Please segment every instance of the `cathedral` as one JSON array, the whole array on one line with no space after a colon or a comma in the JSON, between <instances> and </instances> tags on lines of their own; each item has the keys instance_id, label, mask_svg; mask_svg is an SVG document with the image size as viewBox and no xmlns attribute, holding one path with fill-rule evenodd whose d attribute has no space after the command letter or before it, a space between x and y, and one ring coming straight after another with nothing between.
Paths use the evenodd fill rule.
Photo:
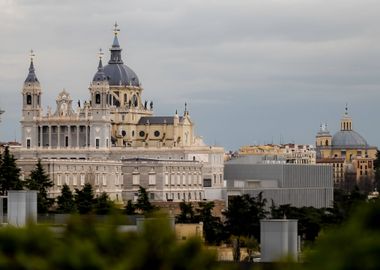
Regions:
<instances>
[{"instance_id":1,"label":"cathedral","mask_svg":"<svg viewBox=\"0 0 380 270\"><path fill-rule=\"evenodd\" d=\"M356 184L361 184L364 180L368 180L372 181L374 176L374 160L376 159L377 147L369 145L365 139L357 132L353 128L353 122L348 113L348 108L346 107L345 112L340 123L340 131L337 132L332 136L328 130L326 125L321 125L320 130L317 134L316 139L317 163L332 164L334 169L334 176L335 186L338 187L352 189L352 186L347 187L347 182L351 177L355 185Z\"/></svg>"},{"instance_id":2,"label":"cathedral","mask_svg":"<svg viewBox=\"0 0 380 270\"><path fill-rule=\"evenodd\" d=\"M14 152L26 177L37 159L42 160L55 184L51 192L52 196L57 196L63 183L75 188L89 182L95 186L96 192L107 192L115 200L126 200L134 198L139 185L145 186L151 193L151 199L160 201L171 200L198 200L207 199L206 188L219 190L223 185L223 148L206 145L200 137L194 134L194 125L186 105L183 113L169 116L155 116L153 112L153 102L143 101L142 97L143 89L136 73L124 63L118 37L119 31L115 26L109 61L104 66L103 55L100 50L98 66L89 87L89 101L74 103L69 91L63 90L57 96L55 110L49 107L44 111L42 105L42 87L37 77L32 53L30 63L29 72L22 88L22 117L21 121L22 137L21 148ZM212 190L210 200L220 196Z\"/></svg>"}]
</instances>

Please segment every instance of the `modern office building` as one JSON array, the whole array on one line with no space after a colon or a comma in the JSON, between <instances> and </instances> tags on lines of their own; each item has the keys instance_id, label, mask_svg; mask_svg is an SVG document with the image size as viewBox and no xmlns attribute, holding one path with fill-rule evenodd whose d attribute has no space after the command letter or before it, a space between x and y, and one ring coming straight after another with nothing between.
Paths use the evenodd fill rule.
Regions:
<instances>
[{"instance_id":1,"label":"modern office building","mask_svg":"<svg viewBox=\"0 0 380 270\"><path fill-rule=\"evenodd\" d=\"M252 196L257 196L261 191L264 197L267 201L268 208L272 201L277 205L290 204L296 207L310 206L318 208L328 207L332 206L333 198L333 170L331 165L309 165L287 164L269 164L248 156L231 160L225 163L225 177L227 185L227 197L248 194Z\"/></svg>"}]
</instances>

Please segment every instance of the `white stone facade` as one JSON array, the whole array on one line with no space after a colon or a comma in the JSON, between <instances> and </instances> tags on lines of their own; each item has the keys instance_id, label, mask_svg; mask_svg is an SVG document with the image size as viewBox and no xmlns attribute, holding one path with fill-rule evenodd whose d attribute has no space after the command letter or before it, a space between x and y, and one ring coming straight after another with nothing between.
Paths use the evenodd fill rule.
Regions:
<instances>
[{"instance_id":1,"label":"white stone facade","mask_svg":"<svg viewBox=\"0 0 380 270\"><path fill-rule=\"evenodd\" d=\"M192 185L190 200L204 200L204 187L223 187L223 163L224 149L220 147L211 147L204 144L201 138L195 135L193 122L186 104L184 112L180 115L176 112L171 116L153 116L153 102L142 102L142 88L137 76L121 59L121 50L116 31L108 65L104 66L100 57L98 69L89 87L90 100L74 105L70 94L64 89L58 95L55 109L48 108L44 114L42 107L42 88L35 74L33 58L31 62L28 75L22 90L23 103L21 124L22 134L21 148L12 151L26 175L32 168L31 164L40 158L47 167L55 185L51 192L52 196L57 196L63 182L67 180L72 188L80 187L81 179L94 185L97 193L105 191L115 200L121 199L121 194L133 194L135 190L129 179L124 173L129 174L127 161L134 158L157 159L157 168L166 168L176 160L190 165L186 166L175 166L183 170L180 174L186 173L188 168L196 168L199 186ZM157 200L172 200L170 192L167 198L164 185L160 196L156 191ZM184 197L182 189L180 198L189 198L189 192Z\"/></svg>"}]
</instances>

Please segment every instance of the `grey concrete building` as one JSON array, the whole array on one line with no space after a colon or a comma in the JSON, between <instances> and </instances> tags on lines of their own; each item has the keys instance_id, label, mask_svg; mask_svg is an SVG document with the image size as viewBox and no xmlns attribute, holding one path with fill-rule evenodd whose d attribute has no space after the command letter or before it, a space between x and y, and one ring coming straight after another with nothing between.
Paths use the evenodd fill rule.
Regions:
<instances>
[{"instance_id":1,"label":"grey concrete building","mask_svg":"<svg viewBox=\"0 0 380 270\"><path fill-rule=\"evenodd\" d=\"M263 197L268 200L268 206L270 206L272 200L276 205L289 204L297 207L312 206L317 208L328 207L332 206L333 198L333 170L331 165L307 165L285 164L269 164L261 163L256 160L252 160L248 157L244 157L231 160L225 164L224 173L227 185L227 197L245 194L249 194L255 196L263 191Z\"/></svg>"}]
</instances>

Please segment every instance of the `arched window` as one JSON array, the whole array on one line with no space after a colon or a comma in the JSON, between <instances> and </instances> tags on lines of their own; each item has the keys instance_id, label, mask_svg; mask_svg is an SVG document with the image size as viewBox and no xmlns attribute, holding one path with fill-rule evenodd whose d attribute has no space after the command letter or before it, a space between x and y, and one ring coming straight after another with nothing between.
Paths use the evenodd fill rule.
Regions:
<instances>
[{"instance_id":1,"label":"arched window","mask_svg":"<svg viewBox=\"0 0 380 270\"><path fill-rule=\"evenodd\" d=\"M32 103L32 98L31 94L27 94L26 101L27 105L31 105Z\"/></svg>"},{"instance_id":2,"label":"arched window","mask_svg":"<svg viewBox=\"0 0 380 270\"><path fill-rule=\"evenodd\" d=\"M328 140L325 141L325 146L328 146Z\"/></svg>"},{"instance_id":3,"label":"arched window","mask_svg":"<svg viewBox=\"0 0 380 270\"><path fill-rule=\"evenodd\" d=\"M96 104L100 104L101 102L101 98L99 93L96 93L95 98L95 102Z\"/></svg>"}]
</instances>

